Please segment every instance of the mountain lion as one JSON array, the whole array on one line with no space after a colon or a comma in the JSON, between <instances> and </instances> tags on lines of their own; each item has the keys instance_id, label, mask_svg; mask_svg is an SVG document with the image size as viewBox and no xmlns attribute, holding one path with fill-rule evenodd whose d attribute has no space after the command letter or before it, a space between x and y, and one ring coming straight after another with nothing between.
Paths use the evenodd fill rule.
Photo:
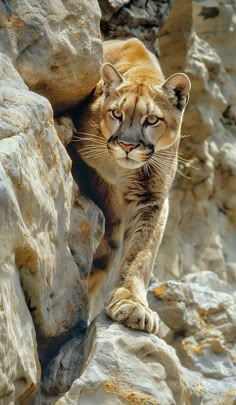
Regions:
<instances>
[{"instance_id":1,"label":"mountain lion","mask_svg":"<svg viewBox=\"0 0 236 405\"><path fill-rule=\"evenodd\" d=\"M114 260L118 249L122 249L118 277L106 302L106 311L111 318L131 328L153 333L158 331L158 315L148 307L146 293L156 256L165 227L168 213L168 195L177 167L177 156L182 119L190 88L190 81L184 73L176 73L165 81L156 57L137 39L130 39L126 41L114 40L104 42L104 53L105 63L102 68L101 80L94 91L83 104L79 116L75 119L76 133L74 143L82 165L80 177L84 176L88 195L102 210L105 216L105 234L95 254L89 282L89 293L92 300L99 285L105 280Z\"/></svg>"}]
</instances>

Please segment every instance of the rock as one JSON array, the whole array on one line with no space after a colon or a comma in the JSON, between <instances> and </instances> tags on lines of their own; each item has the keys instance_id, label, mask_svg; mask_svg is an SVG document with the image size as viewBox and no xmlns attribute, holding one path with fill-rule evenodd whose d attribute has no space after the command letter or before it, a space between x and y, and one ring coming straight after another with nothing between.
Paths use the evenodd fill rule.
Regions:
<instances>
[{"instance_id":1,"label":"rock","mask_svg":"<svg viewBox=\"0 0 236 405\"><path fill-rule=\"evenodd\" d=\"M87 329L80 324L58 339L53 339L49 345L47 341L47 352L41 353L41 363L43 366L43 371L41 381L41 387L33 401L33 405L49 405L56 402L59 397L69 390L73 382L78 378L85 366L94 342L95 329L95 322Z\"/></svg>"},{"instance_id":2,"label":"rock","mask_svg":"<svg viewBox=\"0 0 236 405\"><path fill-rule=\"evenodd\" d=\"M213 5L206 1L188 1L99 0L104 13L102 27L105 38L137 36L158 55L160 43L162 67L167 75L184 70L192 80L191 99L185 117L181 150L188 162L180 158L180 169L187 178L177 175L171 198L170 216L155 268L156 275L167 282L157 284L149 293L150 300L163 321L158 337L132 331L112 322L103 314L86 329L88 312L87 281L93 255L104 232L104 216L95 205L80 195L71 177L71 162L65 150L71 138L73 127L68 117L57 117L55 130L51 105L42 95L47 97L57 114L87 96L98 80L102 57L102 50L98 24L100 12L96 1L78 0L51 2L6 1L0 4L0 196L1 203L0 218L0 309L1 325L0 348L0 403L6 405L30 402L38 387L40 378L39 358L42 368L41 386L34 403L38 405L65 404L117 404L129 403L218 404L233 405L236 400L235 373L236 329L234 284L236 280L235 176L236 172L235 143L236 110L235 97L235 3L230 0L226 3L217 0ZM160 29L170 9L168 22Z\"/></svg>"},{"instance_id":3,"label":"rock","mask_svg":"<svg viewBox=\"0 0 236 405\"><path fill-rule=\"evenodd\" d=\"M21 286L20 275L17 267L16 258L17 246L22 242L27 230L27 212L22 212L17 200L21 192L20 188L23 181L19 167L19 162L26 159L25 152L27 148L24 132L28 132L33 114L40 119L46 111L46 106L39 96L31 95L27 90L22 80L6 57L0 54L0 114L1 118L0 127L0 220L1 227L0 238L0 315L1 321L0 344L0 402L5 405L22 402L27 398L30 398L37 388L40 377L40 367L38 357L34 325L28 308L26 304L24 294ZM22 197L22 204L31 196L25 196L25 201ZM25 171L25 180L29 177Z\"/></svg>"},{"instance_id":4,"label":"rock","mask_svg":"<svg viewBox=\"0 0 236 405\"><path fill-rule=\"evenodd\" d=\"M181 281L168 281L164 283L159 283L150 287L149 297L152 309L156 310L162 320L174 333L168 333L165 338L175 348L182 365L191 370L201 374L204 382L204 403L214 403L216 398L224 404L233 404L236 399L236 314L236 295L232 286L219 279L217 275L208 271L186 275Z\"/></svg>"},{"instance_id":5,"label":"rock","mask_svg":"<svg viewBox=\"0 0 236 405\"><path fill-rule=\"evenodd\" d=\"M167 16L171 5L173 1L171 0L163 0L158 2L154 0L133 0L129 1L125 0L99 0L99 4L102 12L101 29L103 35L105 39L116 38L121 38L136 37L143 41L144 44L147 45L150 50L159 55L159 49L157 39L157 35Z\"/></svg>"},{"instance_id":6,"label":"rock","mask_svg":"<svg viewBox=\"0 0 236 405\"><path fill-rule=\"evenodd\" d=\"M87 319L87 285L86 278L91 267L92 255L96 248L103 233L103 217L100 211L93 203L78 197L71 174L71 162L57 135L54 125L51 106L46 99L28 90L26 86L7 58L0 54L0 114L1 118L0 129L0 175L1 200L0 221L1 225L0 242L1 250L0 259L1 277L0 281L2 329L1 346L2 358L0 385L0 397L4 397L4 404L26 400L36 390L40 376L40 368L36 349L35 326L39 342L45 343L44 338L61 334L74 326ZM80 260L76 265L70 249L74 249Z\"/></svg>"},{"instance_id":7,"label":"rock","mask_svg":"<svg viewBox=\"0 0 236 405\"><path fill-rule=\"evenodd\" d=\"M96 333L94 337L92 350L85 369L79 378L75 380L69 391L54 404L63 405L92 404L95 398L98 405L108 405L112 403L117 405L126 403L171 404L182 404L192 400L197 404L201 397L201 390L196 389L198 381L191 380L191 371L187 379L186 371L181 365L173 349L162 340L156 336L143 333L137 333L109 320L105 315L100 315L96 322Z\"/></svg>"},{"instance_id":8,"label":"rock","mask_svg":"<svg viewBox=\"0 0 236 405\"><path fill-rule=\"evenodd\" d=\"M34 91L46 96L56 111L76 103L90 92L97 82L102 58L102 49L99 30L100 11L96 1L88 3L75 0L65 4L61 0L57 4L19 1L0 3L0 117L0 198L1 202L0 219L0 250L1 330L0 403L9 404L27 403L38 388L41 373L35 337L39 343L40 359L43 366L49 350L56 347L56 336L64 337L69 330L80 327L87 322L88 303L86 278L91 266L92 256L103 233L103 216L93 203L79 197L71 175L71 162L57 135L53 121L53 112L50 104L45 98L28 90L26 84ZM68 120L58 118L58 129L65 146L68 142L72 131ZM80 258L76 264L71 251Z\"/></svg>"},{"instance_id":9,"label":"rock","mask_svg":"<svg viewBox=\"0 0 236 405\"><path fill-rule=\"evenodd\" d=\"M177 173L175 184L170 197L170 214L163 240L156 262L155 274L160 280L177 279L188 273L208 269L217 273L220 277L229 282L236 283L236 263L235 188L236 155L235 150L235 88L236 72L233 60L236 33L235 16L236 10L234 2L223 3L219 1L214 2L214 8L208 1L174 1L167 21L159 33L159 40L161 55L160 62L166 76L184 70L190 77L192 84L190 101L185 114L180 151L179 169L187 178ZM188 159L187 164L182 158Z\"/></svg>"},{"instance_id":10,"label":"rock","mask_svg":"<svg viewBox=\"0 0 236 405\"><path fill-rule=\"evenodd\" d=\"M59 138L65 147L72 141L73 134L74 130L74 126L72 121L70 117L68 116L61 116L54 119L54 125L57 131L57 134Z\"/></svg>"},{"instance_id":11,"label":"rock","mask_svg":"<svg viewBox=\"0 0 236 405\"><path fill-rule=\"evenodd\" d=\"M48 98L55 110L60 111L69 107L88 95L95 86L100 76L100 70L102 59L102 46L99 29L100 17L100 10L96 0L89 1L81 0L40 2L34 0L30 2L23 0L12 1L4 1L0 6L1 17L0 24L0 51L8 54L17 70L30 89Z\"/></svg>"},{"instance_id":12,"label":"rock","mask_svg":"<svg viewBox=\"0 0 236 405\"><path fill-rule=\"evenodd\" d=\"M41 334L48 336L58 334L67 327L75 313L74 305L72 299L75 294L76 289L71 281L78 279L78 270L73 260L68 247L68 239L70 223L70 213L73 200L71 169L71 163L65 151L57 137L53 124L51 108L47 100L29 91L25 88L17 90L12 87L1 87L1 97L7 107L7 113L3 103L1 109L1 115L5 128L10 121L12 133L10 137L1 140L1 160L5 173L4 183L6 192L2 194L2 198L8 198L8 205L4 204L5 208L9 210L3 217L5 232L0 235L4 238L2 254L2 260L6 263L7 258L10 263L14 261L20 273L21 282L30 309ZM64 310L58 306L61 296L65 296L65 288L69 288ZM2 131L2 138L6 132Z\"/></svg>"}]
</instances>

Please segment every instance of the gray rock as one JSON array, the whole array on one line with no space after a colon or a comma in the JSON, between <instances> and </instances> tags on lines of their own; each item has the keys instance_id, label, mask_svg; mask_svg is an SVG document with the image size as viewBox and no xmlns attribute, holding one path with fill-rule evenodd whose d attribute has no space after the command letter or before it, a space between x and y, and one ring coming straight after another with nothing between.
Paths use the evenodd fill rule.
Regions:
<instances>
[{"instance_id":1,"label":"gray rock","mask_svg":"<svg viewBox=\"0 0 236 405\"><path fill-rule=\"evenodd\" d=\"M102 315L96 320L96 334L94 338L93 347L85 369L79 378L75 380L69 391L54 404L62 405L92 404L95 400L98 405L103 405L131 403L164 404L184 404L186 400L193 401L198 404L202 395L201 390L196 390L194 386L197 382L196 374L194 385L190 372L187 379L186 371L181 365L173 349L162 340L156 336L143 333L137 333L109 320L106 316Z\"/></svg>"},{"instance_id":2,"label":"gray rock","mask_svg":"<svg viewBox=\"0 0 236 405\"><path fill-rule=\"evenodd\" d=\"M0 185L0 310L1 325L0 340L0 402L5 405L22 402L34 394L40 380L40 368L37 350L35 328L28 308L26 304L24 293L22 289L17 260L17 248L26 241L29 234L28 230L31 225L30 220L30 211L24 209L26 203L30 197L21 193L22 187L28 190L27 180L33 175L30 155L26 156L27 147L30 151L37 142L30 137L34 133L30 128L30 123L35 122L35 130L37 134L37 119L46 121L51 111L47 101L29 92L22 80L6 57L0 54ZM19 167L23 161L29 163L28 170ZM29 144L26 143L26 134L29 134L28 140ZM27 240L33 240L33 236ZM30 255L25 258L29 259Z\"/></svg>"},{"instance_id":3,"label":"gray rock","mask_svg":"<svg viewBox=\"0 0 236 405\"><path fill-rule=\"evenodd\" d=\"M55 110L62 110L76 103L87 95L95 86L100 76L100 70L102 59L102 46L99 29L100 17L100 10L96 0L89 1L81 0L39 2L34 0L29 3L25 0L5 1L0 4L1 15L0 28L0 51L8 54L16 68L30 89L48 98Z\"/></svg>"},{"instance_id":4,"label":"gray rock","mask_svg":"<svg viewBox=\"0 0 236 405\"><path fill-rule=\"evenodd\" d=\"M133 0L129 1L125 0L99 0L99 4L102 12L101 30L105 39L116 38L121 38L136 37L143 41L151 51L159 55L159 51L157 39L157 35L160 29L167 17L170 8L173 1L169 0L156 1L154 0Z\"/></svg>"},{"instance_id":5,"label":"gray rock","mask_svg":"<svg viewBox=\"0 0 236 405\"><path fill-rule=\"evenodd\" d=\"M85 367L91 350L94 343L95 331L96 329L94 321L87 330L80 324L76 327L72 329L67 333L57 339L52 339L49 343L47 340L46 349L40 346L39 350L41 355L40 358L43 370L40 389L37 394L32 403L32 405L49 405L56 402L57 399L67 391L82 372Z\"/></svg>"},{"instance_id":6,"label":"gray rock","mask_svg":"<svg viewBox=\"0 0 236 405\"><path fill-rule=\"evenodd\" d=\"M166 76L184 70L190 77L192 84L190 99L184 118L179 158L179 169L185 177L177 173L175 184L170 197L170 214L163 240L157 259L155 274L161 280L179 279L190 272L208 269L217 273L219 277L235 285L236 281L236 246L235 175L235 128L235 89L236 75L234 57L236 34L235 16L236 10L234 1L223 2L193 1L188 0L184 2L174 1L167 21L159 32L159 41L161 54L160 62Z\"/></svg>"},{"instance_id":7,"label":"gray rock","mask_svg":"<svg viewBox=\"0 0 236 405\"><path fill-rule=\"evenodd\" d=\"M0 54L0 191L0 228L0 250L1 330L0 401L4 400L4 405L15 403L26 403L38 387L40 376L40 368L36 344L35 327L40 344L46 343L44 339L64 333L74 326L87 319L88 314L87 283L86 279L91 266L92 256L103 233L103 217L100 211L93 203L78 197L71 174L71 162L54 128L52 108L46 98L29 91L21 78L5 55ZM81 261L76 263L71 253L72 248Z\"/></svg>"},{"instance_id":8,"label":"gray rock","mask_svg":"<svg viewBox=\"0 0 236 405\"><path fill-rule=\"evenodd\" d=\"M51 107L46 99L26 90L25 86L20 90L6 85L1 87L1 114L3 126L1 137L5 137L7 125L10 125L11 136L1 140L1 149L0 158L4 171L2 182L5 191L1 195L3 207L1 211L2 218L1 247L1 259L3 263L15 264L20 273L21 283L30 309L39 334L43 336L53 336L61 333L82 319L87 318L87 311L86 306L81 297L86 297L87 288L78 268L73 259L69 246L74 233L71 229L71 212L75 197L72 177L70 172L71 162L64 148L58 138L53 124ZM80 244L81 249L80 254L82 259L90 266L91 251L88 253L88 239ZM94 212L89 233L92 239L93 227L98 211L94 208ZM81 219L77 218L77 226L79 220L84 224L84 212ZM73 212L78 212L78 208L74 208ZM86 253L90 259L85 260ZM63 306L60 305L63 296ZM80 211L85 212L82 207Z\"/></svg>"},{"instance_id":9,"label":"gray rock","mask_svg":"<svg viewBox=\"0 0 236 405\"><path fill-rule=\"evenodd\" d=\"M205 387L204 400L206 404L210 397L213 402L214 395L224 403L229 404L233 402L223 402L230 393L232 400L236 398L236 295L232 286L219 279L215 273L207 271L186 275L181 281L160 283L150 286L149 297L152 309L156 310L162 320L175 333L168 333L165 338L176 350L178 357L183 365L187 368L202 374Z\"/></svg>"}]
</instances>

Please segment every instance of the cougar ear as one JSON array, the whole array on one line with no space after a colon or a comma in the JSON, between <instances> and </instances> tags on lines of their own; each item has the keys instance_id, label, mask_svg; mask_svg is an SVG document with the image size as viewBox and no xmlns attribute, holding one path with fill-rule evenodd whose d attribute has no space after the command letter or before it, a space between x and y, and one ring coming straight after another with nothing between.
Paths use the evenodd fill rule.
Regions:
<instances>
[{"instance_id":1,"label":"cougar ear","mask_svg":"<svg viewBox=\"0 0 236 405\"><path fill-rule=\"evenodd\" d=\"M104 88L106 93L108 93L112 90L114 90L122 81L123 83L123 78L122 76L116 69L113 65L109 63L105 63L102 68L101 74L104 82Z\"/></svg>"},{"instance_id":2,"label":"cougar ear","mask_svg":"<svg viewBox=\"0 0 236 405\"><path fill-rule=\"evenodd\" d=\"M162 85L163 88L166 92L170 100L175 107L181 111L183 110L187 103L189 99L189 92L191 88L191 84L190 80L186 74L182 73L178 73L169 77Z\"/></svg>"}]
</instances>

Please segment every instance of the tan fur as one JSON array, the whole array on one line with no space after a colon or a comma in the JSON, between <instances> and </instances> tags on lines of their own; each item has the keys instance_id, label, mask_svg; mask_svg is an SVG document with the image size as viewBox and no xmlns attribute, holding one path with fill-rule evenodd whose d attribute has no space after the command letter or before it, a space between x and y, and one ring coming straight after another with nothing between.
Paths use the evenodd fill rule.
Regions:
<instances>
[{"instance_id":1,"label":"tan fur","mask_svg":"<svg viewBox=\"0 0 236 405\"><path fill-rule=\"evenodd\" d=\"M148 308L146 293L158 248L160 244L168 215L168 193L176 171L178 148L182 118L190 87L189 79L183 74L177 74L165 81L158 62L154 56L136 38L125 41L109 41L104 44L104 55L106 63L102 70L102 78L95 91L84 104L82 114L84 118L76 125L78 133L75 137L77 151L87 168L85 172L88 196L93 199L104 212L106 223L105 235L95 255L89 283L91 301L100 282L104 281L117 253L118 248L122 248L122 255L118 277L106 303L106 310L111 318L131 328L156 333L158 329L158 315Z\"/></svg>"}]
</instances>

